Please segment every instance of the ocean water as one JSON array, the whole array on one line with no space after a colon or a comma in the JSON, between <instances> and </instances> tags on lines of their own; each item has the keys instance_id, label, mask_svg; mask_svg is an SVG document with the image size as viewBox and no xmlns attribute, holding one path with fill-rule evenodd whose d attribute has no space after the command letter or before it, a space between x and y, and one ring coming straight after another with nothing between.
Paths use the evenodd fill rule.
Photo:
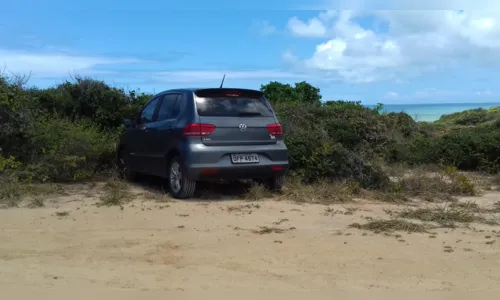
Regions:
<instances>
[{"instance_id":1,"label":"ocean water","mask_svg":"<svg viewBox=\"0 0 500 300\"><path fill-rule=\"evenodd\" d=\"M498 103L457 103L435 104L384 104L383 112L404 112L408 114L413 117L417 121L423 121L430 122L438 120L441 116L445 114L449 114L466 110L480 108L485 108L485 109L493 107L500 106L500 102ZM375 107L375 105L370 105L370 107Z\"/></svg>"}]
</instances>

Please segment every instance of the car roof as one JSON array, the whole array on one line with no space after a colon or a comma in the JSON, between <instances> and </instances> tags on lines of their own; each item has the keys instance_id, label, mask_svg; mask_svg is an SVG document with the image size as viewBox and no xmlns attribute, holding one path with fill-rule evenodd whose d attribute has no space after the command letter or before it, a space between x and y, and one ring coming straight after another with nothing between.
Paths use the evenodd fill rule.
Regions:
<instances>
[{"instance_id":1,"label":"car roof","mask_svg":"<svg viewBox=\"0 0 500 300\"><path fill-rule=\"evenodd\" d=\"M179 89L175 89L165 90L161 92L156 94L155 97L166 93L179 92L195 92L200 90L213 89L218 89L220 88L177 88ZM225 87L219 89L223 90L238 90L245 91L262 92L260 91L255 89L237 88L230 88Z\"/></svg>"}]
</instances>

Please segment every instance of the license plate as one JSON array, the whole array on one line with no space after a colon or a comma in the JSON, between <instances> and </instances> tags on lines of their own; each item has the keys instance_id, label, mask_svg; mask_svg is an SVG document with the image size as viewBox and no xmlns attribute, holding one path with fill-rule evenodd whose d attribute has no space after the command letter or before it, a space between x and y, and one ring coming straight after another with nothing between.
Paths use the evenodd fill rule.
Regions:
<instances>
[{"instance_id":1,"label":"license plate","mask_svg":"<svg viewBox=\"0 0 500 300\"><path fill-rule=\"evenodd\" d=\"M253 163L257 163L259 162L259 158L258 154L250 153L248 154L231 154L231 158L232 162L236 164Z\"/></svg>"}]
</instances>

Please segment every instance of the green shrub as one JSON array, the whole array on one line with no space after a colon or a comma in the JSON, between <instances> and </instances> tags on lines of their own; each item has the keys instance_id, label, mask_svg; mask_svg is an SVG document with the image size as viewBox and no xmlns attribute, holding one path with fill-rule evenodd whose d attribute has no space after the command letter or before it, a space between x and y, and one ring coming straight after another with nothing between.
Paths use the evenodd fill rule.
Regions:
<instances>
[{"instance_id":1,"label":"green shrub","mask_svg":"<svg viewBox=\"0 0 500 300\"><path fill-rule=\"evenodd\" d=\"M39 111L37 99L24 91L21 87L15 84L11 79L0 77L0 147L2 152L8 156L12 156L21 161L25 158L25 154L32 149L26 148L26 140L29 140L32 134Z\"/></svg>"},{"instance_id":2,"label":"green shrub","mask_svg":"<svg viewBox=\"0 0 500 300\"><path fill-rule=\"evenodd\" d=\"M276 104L275 109L288 134L293 134L296 130L308 132L313 131L317 131L324 135L329 137L334 142L341 143L343 147L355 151L363 151L367 154L372 154L378 151L379 153L392 138L389 132L389 126L376 110L370 109L355 102L350 103L343 101L329 101L325 105L289 104ZM398 134L402 133L397 128L393 128Z\"/></svg>"},{"instance_id":3,"label":"green shrub","mask_svg":"<svg viewBox=\"0 0 500 300\"><path fill-rule=\"evenodd\" d=\"M377 139L386 139L383 134L384 124L377 124L376 113L368 108L355 105L349 105L345 103L324 105L307 105L296 103L289 104L276 104L275 108L285 131L285 139L289 152L292 173L300 177L307 182L314 182L325 178L332 179L354 179L359 181L364 188L376 188L385 185L388 179L379 168L373 166L369 157L375 151L369 146L377 147ZM343 111L341 107L349 107ZM371 122L373 127L367 126Z\"/></svg>"},{"instance_id":4,"label":"green shrub","mask_svg":"<svg viewBox=\"0 0 500 300\"><path fill-rule=\"evenodd\" d=\"M123 89L113 88L100 81L87 78L76 77L74 82L66 82L56 87L42 90L37 89L33 89L29 91L31 95L36 96L42 109L61 118L67 118L71 120L88 119L94 122L99 128L106 129L114 129L122 124L124 118L133 118L144 104L153 97L150 95L131 91L127 94Z\"/></svg>"},{"instance_id":5,"label":"green shrub","mask_svg":"<svg viewBox=\"0 0 500 300\"><path fill-rule=\"evenodd\" d=\"M500 109L497 107L494 108L486 109L481 108L468 110L446 115L444 115L435 123L450 126L474 126L490 122L496 120L500 119Z\"/></svg>"},{"instance_id":6,"label":"green shrub","mask_svg":"<svg viewBox=\"0 0 500 300\"><path fill-rule=\"evenodd\" d=\"M437 139L432 137L426 137L421 134L417 134L410 139L392 141L394 142L387 147L384 153L384 159L390 163L404 163L412 166L424 164L432 163L434 147ZM438 164L438 161L434 162Z\"/></svg>"},{"instance_id":7,"label":"green shrub","mask_svg":"<svg viewBox=\"0 0 500 300\"><path fill-rule=\"evenodd\" d=\"M381 121L385 123L389 131L389 133L393 134L393 138L407 138L415 134L419 129L419 124L409 115L405 113L401 112L402 113L389 113L381 115Z\"/></svg>"},{"instance_id":8,"label":"green shrub","mask_svg":"<svg viewBox=\"0 0 500 300\"><path fill-rule=\"evenodd\" d=\"M57 87L37 92L44 109L51 113L55 113L60 117L68 118L71 120L76 120L84 118L90 119L100 127L105 129L114 128L122 124L123 120L122 110L125 108L129 100L123 90L110 87L103 82L86 78L77 77L75 82L66 82L57 86Z\"/></svg>"},{"instance_id":9,"label":"green shrub","mask_svg":"<svg viewBox=\"0 0 500 300\"><path fill-rule=\"evenodd\" d=\"M441 161L448 165L455 166L462 170L480 170L495 173L500 171L500 131L491 127L478 127L474 128L465 129L445 135L438 139L430 152L429 161Z\"/></svg>"},{"instance_id":10,"label":"green shrub","mask_svg":"<svg viewBox=\"0 0 500 300\"><path fill-rule=\"evenodd\" d=\"M273 82L262 87L262 91L269 97L285 130L285 140L289 149L292 174L308 183L347 179L363 188L384 188L390 185L388 178L379 166L385 163L401 163L413 165L428 164L445 164L464 170L500 171L500 109L475 110L444 116L436 123L415 122L407 113L381 113L382 105L370 109L359 102L337 101L320 102L321 97L318 89L304 82L298 83L294 86ZM0 77L0 172L14 174L14 180L41 181L72 181L89 179L96 174L113 166L115 153L114 146L124 118L134 117L144 103L150 99L151 95L111 87L100 81L78 77L72 82L67 82L48 89L25 88L14 80Z\"/></svg>"},{"instance_id":11,"label":"green shrub","mask_svg":"<svg viewBox=\"0 0 500 300\"><path fill-rule=\"evenodd\" d=\"M140 107L150 96L143 94L137 94L133 91L126 95L122 90L111 88L102 82L79 78L73 83L67 82L56 87L43 90L35 89L25 89L10 79L0 77L0 147L3 154L0 164L5 165L9 162L5 159L12 157L17 162L22 163L22 167L8 172L14 172L17 179L31 181L71 181L88 179L100 171L113 166L114 159L114 144L124 117L130 117L136 114Z\"/></svg>"},{"instance_id":12,"label":"green shrub","mask_svg":"<svg viewBox=\"0 0 500 300\"><path fill-rule=\"evenodd\" d=\"M13 156L5 157L2 154L0 149L0 174L8 170L15 169L19 168L21 165L21 163L17 161L16 160Z\"/></svg>"},{"instance_id":13,"label":"green shrub","mask_svg":"<svg viewBox=\"0 0 500 300\"><path fill-rule=\"evenodd\" d=\"M412 138L395 144L387 150L386 155L387 162L403 162L410 165L435 164L454 166L461 170L474 171L483 171L495 173L500 171L500 131L493 126L465 128L448 132L436 137L429 137L419 134Z\"/></svg>"},{"instance_id":14,"label":"green shrub","mask_svg":"<svg viewBox=\"0 0 500 300\"><path fill-rule=\"evenodd\" d=\"M25 179L40 181L73 181L89 179L98 172L113 165L114 152L114 148L116 141L116 134L114 131L108 132L99 131L96 125L88 121L71 121L64 119L51 118L47 117L41 119L38 123L32 139L29 141L32 145L33 149L38 149L31 153L31 158L23 170L19 175Z\"/></svg>"}]
</instances>

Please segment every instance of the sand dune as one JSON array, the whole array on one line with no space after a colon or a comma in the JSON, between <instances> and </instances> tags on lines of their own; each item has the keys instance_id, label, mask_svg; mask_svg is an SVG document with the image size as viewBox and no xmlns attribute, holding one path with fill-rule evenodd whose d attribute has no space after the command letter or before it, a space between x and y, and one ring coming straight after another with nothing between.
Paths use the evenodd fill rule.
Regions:
<instances>
[{"instance_id":1,"label":"sand dune","mask_svg":"<svg viewBox=\"0 0 500 300\"><path fill-rule=\"evenodd\" d=\"M386 217L384 210L397 208L390 205L364 201L347 205L302 205L272 200L256 202L233 201L205 202L176 201L164 203L136 200L123 207L97 207L92 196L80 197L73 196L58 197L41 209L17 208L0 210L0 290L53 289L62 292L123 290L132 291L214 292L226 290L251 292L262 291L436 291L492 291L500 288L500 227L473 223L469 228L435 229L433 233L399 233L387 235L347 227L354 222L363 222L367 216ZM487 204L494 200L500 200L500 194L490 193L474 201Z\"/></svg>"}]
</instances>

